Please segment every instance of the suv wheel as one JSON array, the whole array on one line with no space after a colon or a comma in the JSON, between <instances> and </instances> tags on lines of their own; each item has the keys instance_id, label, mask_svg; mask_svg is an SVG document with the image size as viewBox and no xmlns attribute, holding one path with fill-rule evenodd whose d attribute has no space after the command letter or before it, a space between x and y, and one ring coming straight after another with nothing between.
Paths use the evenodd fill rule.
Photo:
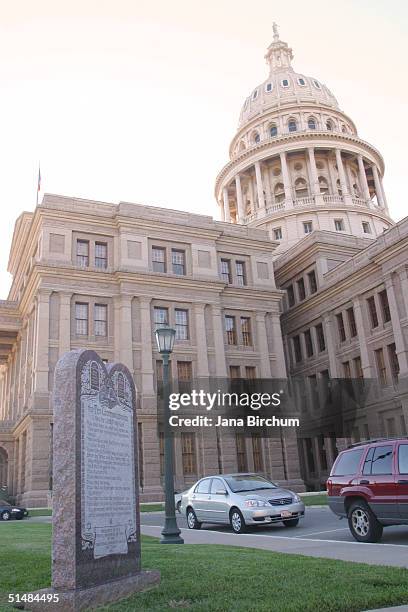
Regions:
<instances>
[{"instance_id":1,"label":"suv wheel","mask_svg":"<svg viewBox=\"0 0 408 612\"><path fill-rule=\"evenodd\" d=\"M6 511L4 511L1 516L2 520L7 521L11 519L11 515L10 512Z\"/></svg>"},{"instance_id":2,"label":"suv wheel","mask_svg":"<svg viewBox=\"0 0 408 612\"><path fill-rule=\"evenodd\" d=\"M193 509L189 508L187 511L187 520L188 528L191 529L200 529L202 524L202 523L198 522L196 515Z\"/></svg>"},{"instance_id":3,"label":"suv wheel","mask_svg":"<svg viewBox=\"0 0 408 612\"><path fill-rule=\"evenodd\" d=\"M234 533L240 534L245 532L246 526L244 518L242 514L238 508L233 508L230 513L230 524L232 529Z\"/></svg>"},{"instance_id":4,"label":"suv wheel","mask_svg":"<svg viewBox=\"0 0 408 612\"><path fill-rule=\"evenodd\" d=\"M362 500L353 503L349 509L348 518L349 527L352 535L357 541L361 542L370 543L377 542L381 539L383 531L383 526L378 521L366 503Z\"/></svg>"}]
</instances>

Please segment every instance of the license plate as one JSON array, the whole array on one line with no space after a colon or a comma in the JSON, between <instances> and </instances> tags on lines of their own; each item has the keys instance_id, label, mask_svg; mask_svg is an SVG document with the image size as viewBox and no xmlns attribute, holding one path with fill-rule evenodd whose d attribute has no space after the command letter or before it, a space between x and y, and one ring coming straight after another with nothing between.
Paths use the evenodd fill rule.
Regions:
<instances>
[{"instance_id":1,"label":"license plate","mask_svg":"<svg viewBox=\"0 0 408 612\"><path fill-rule=\"evenodd\" d=\"M288 517L292 516L292 513L289 511L285 510L281 512L281 516L284 517Z\"/></svg>"}]
</instances>

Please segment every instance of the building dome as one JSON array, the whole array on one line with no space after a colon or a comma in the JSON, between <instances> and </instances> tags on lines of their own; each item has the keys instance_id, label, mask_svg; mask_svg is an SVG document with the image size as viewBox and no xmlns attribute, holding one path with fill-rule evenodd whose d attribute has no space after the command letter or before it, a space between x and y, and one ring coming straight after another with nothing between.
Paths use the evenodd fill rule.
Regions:
<instances>
[{"instance_id":1,"label":"building dome","mask_svg":"<svg viewBox=\"0 0 408 612\"><path fill-rule=\"evenodd\" d=\"M278 252L288 248L314 229L335 231L375 238L392 224L382 183L384 163L380 153L371 145L359 137L354 122L340 108L334 95L319 79L295 72L292 66L293 53L287 43L280 40L274 23L274 38L265 55L269 70L268 78L251 92L241 111L238 129L231 142L229 150L230 160L217 176L215 194L224 220L267 229L272 238L281 242Z\"/></svg>"}]
</instances>

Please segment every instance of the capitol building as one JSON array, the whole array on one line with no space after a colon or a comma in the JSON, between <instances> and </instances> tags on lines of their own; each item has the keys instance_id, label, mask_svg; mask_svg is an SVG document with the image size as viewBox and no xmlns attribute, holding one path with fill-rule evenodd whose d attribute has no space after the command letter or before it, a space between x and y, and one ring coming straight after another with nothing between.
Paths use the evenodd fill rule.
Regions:
<instances>
[{"instance_id":1,"label":"capitol building","mask_svg":"<svg viewBox=\"0 0 408 612\"><path fill-rule=\"evenodd\" d=\"M52 394L55 365L62 354L75 348L94 348L105 362L121 361L132 371L138 393L138 431L141 493L143 501L163 499L163 438L157 427L157 396L162 374L162 362L154 341L154 327L166 322L176 328L176 343L171 359L172 378L185 383L195 378L303 379L309 392L305 401L318 402L321 385L334 379L375 380L378 391L368 401L365 412L359 413L346 440L337 440L331 432L298 439L295 431L284 438L228 432L182 429L175 439L175 485L180 491L201 476L219 472L258 471L296 490L320 490L340 447L345 444L377 436L407 435L408 395L404 381L408 375L408 218L396 223L391 218L383 185L384 161L379 151L359 136L353 120L341 110L333 93L316 77L294 72L292 51L274 26L273 40L266 52L267 78L246 97L229 150L229 160L216 176L214 213L219 207L221 221L202 215L125 202L116 204L47 194L33 212L23 212L16 221L8 266L13 279L8 298L0 301L0 483L19 503L33 507L49 504L52 455Z\"/></svg>"}]
</instances>

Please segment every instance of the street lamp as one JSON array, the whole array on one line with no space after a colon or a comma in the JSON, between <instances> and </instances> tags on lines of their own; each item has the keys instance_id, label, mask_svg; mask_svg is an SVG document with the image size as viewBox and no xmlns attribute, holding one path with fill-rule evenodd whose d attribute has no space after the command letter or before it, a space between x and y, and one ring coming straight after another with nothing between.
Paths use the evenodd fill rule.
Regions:
<instances>
[{"instance_id":1,"label":"street lamp","mask_svg":"<svg viewBox=\"0 0 408 612\"><path fill-rule=\"evenodd\" d=\"M167 325L156 328L155 334L158 350L163 359L163 389L164 411L164 472L165 494L165 522L160 542L166 544L181 544L185 542L180 536L180 530L177 525L175 513L174 484L174 456L173 433L169 423L170 412L169 405L169 357L173 349L176 331Z\"/></svg>"}]
</instances>

